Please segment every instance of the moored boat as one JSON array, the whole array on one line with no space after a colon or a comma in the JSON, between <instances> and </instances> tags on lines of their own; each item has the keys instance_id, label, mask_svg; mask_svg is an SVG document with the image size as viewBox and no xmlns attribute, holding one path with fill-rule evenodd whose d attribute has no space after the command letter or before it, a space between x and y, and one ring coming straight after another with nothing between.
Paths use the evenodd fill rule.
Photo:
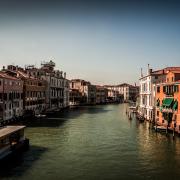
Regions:
<instances>
[{"instance_id":1,"label":"moored boat","mask_svg":"<svg viewBox=\"0 0 180 180\"><path fill-rule=\"evenodd\" d=\"M131 106L128 108L132 111L130 112L136 113L137 112L137 108L135 106Z\"/></svg>"},{"instance_id":2,"label":"moored boat","mask_svg":"<svg viewBox=\"0 0 180 180\"><path fill-rule=\"evenodd\" d=\"M163 126L154 126L154 129L157 131L162 132L166 132L167 130L167 128Z\"/></svg>"},{"instance_id":3,"label":"moored boat","mask_svg":"<svg viewBox=\"0 0 180 180\"><path fill-rule=\"evenodd\" d=\"M47 117L47 115L43 114L38 114L34 116L37 118L40 119Z\"/></svg>"}]
</instances>

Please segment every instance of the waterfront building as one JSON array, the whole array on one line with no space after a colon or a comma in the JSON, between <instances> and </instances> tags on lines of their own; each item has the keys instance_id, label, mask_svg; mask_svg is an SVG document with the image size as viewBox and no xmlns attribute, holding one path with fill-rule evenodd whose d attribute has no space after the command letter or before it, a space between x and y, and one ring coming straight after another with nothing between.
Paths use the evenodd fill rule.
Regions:
<instances>
[{"instance_id":1,"label":"waterfront building","mask_svg":"<svg viewBox=\"0 0 180 180\"><path fill-rule=\"evenodd\" d=\"M120 102L121 101L120 96L122 99L123 101L123 97L122 94L119 94L119 91L114 90L113 86L112 89L109 85L108 87L108 97L107 98L108 102L112 103L115 102ZM105 87L107 87L106 85Z\"/></svg>"},{"instance_id":2,"label":"waterfront building","mask_svg":"<svg viewBox=\"0 0 180 180\"><path fill-rule=\"evenodd\" d=\"M141 69L141 76L139 80L140 88L140 98L139 113L146 119L152 121L154 121L155 117L155 100L156 92L155 88L156 84L161 82L165 82L166 78L166 73L170 70L176 70L180 69L179 67L168 67L160 70L154 71L148 66L147 74L145 75L144 76Z\"/></svg>"},{"instance_id":3,"label":"waterfront building","mask_svg":"<svg viewBox=\"0 0 180 180\"><path fill-rule=\"evenodd\" d=\"M82 102L83 104L83 97L81 92L77 89L70 89L69 95L70 97L69 98L69 102L70 106L76 106L81 105Z\"/></svg>"},{"instance_id":4,"label":"waterfront building","mask_svg":"<svg viewBox=\"0 0 180 180\"><path fill-rule=\"evenodd\" d=\"M107 102L108 94L108 89L102 86L96 86L96 104L105 104Z\"/></svg>"},{"instance_id":5,"label":"waterfront building","mask_svg":"<svg viewBox=\"0 0 180 180\"><path fill-rule=\"evenodd\" d=\"M45 95L46 89L46 81L43 80L35 77L34 76L27 73L27 71L22 68L17 66L9 65L5 71L10 75L16 77L20 78L23 82L23 104L24 114L39 114L45 111L46 109L46 93Z\"/></svg>"},{"instance_id":6,"label":"waterfront building","mask_svg":"<svg viewBox=\"0 0 180 180\"><path fill-rule=\"evenodd\" d=\"M77 90L81 93L82 97L81 100L81 104L96 104L96 86L91 84L90 82L80 79L74 79L70 81L70 89L72 90L76 89Z\"/></svg>"},{"instance_id":7,"label":"waterfront building","mask_svg":"<svg viewBox=\"0 0 180 180\"><path fill-rule=\"evenodd\" d=\"M23 81L20 79L9 75L3 71L0 71L0 121L4 121L13 119L14 118L21 117L23 114L23 95L22 97L23 91Z\"/></svg>"},{"instance_id":8,"label":"waterfront building","mask_svg":"<svg viewBox=\"0 0 180 180\"><path fill-rule=\"evenodd\" d=\"M51 111L53 110L57 110L68 107L69 105L69 81L70 80L66 79L66 73L64 73L61 71L53 69L55 68L55 63L52 61L48 61L50 62L44 62L41 64L41 68L36 68L33 66L28 66L27 65L26 70L28 74L40 79L44 80L47 82L46 91L46 100L47 110Z\"/></svg>"},{"instance_id":9,"label":"waterfront building","mask_svg":"<svg viewBox=\"0 0 180 180\"><path fill-rule=\"evenodd\" d=\"M155 88L156 92L156 96L155 100L156 104L156 111L155 116L156 124L158 125L162 125L179 133L180 133L180 69L178 70L173 70L167 71L166 75L165 76L165 81L161 82L156 84Z\"/></svg>"},{"instance_id":10,"label":"waterfront building","mask_svg":"<svg viewBox=\"0 0 180 180\"><path fill-rule=\"evenodd\" d=\"M120 101L118 100L126 102L132 101L136 101L136 99L139 93L139 87L135 85L135 86L125 83L117 85L107 85L105 86L109 91L108 95L109 97L114 99L116 101Z\"/></svg>"},{"instance_id":11,"label":"waterfront building","mask_svg":"<svg viewBox=\"0 0 180 180\"><path fill-rule=\"evenodd\" d=\"M120 95L121 94L122 94L124 99L124 102L134 101L135 102L137 97L139 93L139 87L135 85L135 86L125 83L119 85L117 85L117 89Z\"/></svg>"}]
</instances>

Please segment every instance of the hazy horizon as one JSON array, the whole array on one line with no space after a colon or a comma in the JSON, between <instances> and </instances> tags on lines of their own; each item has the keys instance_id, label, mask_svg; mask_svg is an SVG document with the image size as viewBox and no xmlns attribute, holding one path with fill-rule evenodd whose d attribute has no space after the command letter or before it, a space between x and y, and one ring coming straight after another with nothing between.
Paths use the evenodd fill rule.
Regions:
<instances>
[{"instance_id":1,"label":"hazy horizon","mask_svg":"<svg viewBox=\"0 0 180 180\"><path fill-rule=\"evenodd\" d=\"M69 0L63 1L35 1L7 0L5 1L0 1L0 37L1 41L0 48L0 58L1 66L11 64L22 66L29 64L33 64L39 67L42 61L47 61L52 59L56 64L56 68L61 70L67 72L67 78L71 79L78 78L90 81L94 84L119 84L125 82L132 84L137 83L140 75L140 69L142 67L145 74L148 62L153 69L160 69L169 66L180 66L180 14L179 10L180 4L176 1L151 1L151 3L147 1L83 1L73 1Z\"/></svg>"}]
</instances>

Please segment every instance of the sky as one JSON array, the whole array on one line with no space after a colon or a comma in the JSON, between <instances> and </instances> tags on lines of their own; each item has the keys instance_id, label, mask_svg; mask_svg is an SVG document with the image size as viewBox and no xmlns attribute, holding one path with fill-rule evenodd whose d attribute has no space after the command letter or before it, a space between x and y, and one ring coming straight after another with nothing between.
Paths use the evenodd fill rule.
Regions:
<instances>
[{"instance_id":1,"label":"sky","mask_svg":"<svg viewBox=\"0 0 180 180\"><path fill-rule=\"evenodd\" d=\"M0 0L0 66L11 64L22 66L35 64L38 68L42 61L46 61L53 60L56 64L56 68L66 72L69 79L76 78L80 78L90 81L94 84L119 84L125 82L133 84L138 82L140 75L140 69L143 68L143 73L146 73L148 63L152 69L158 69L170 66L180 66L180 3L175 0L154 1L140 0L123 0L119 1L111 0L95 0L61 0L57 1L53 0L30 0Z\"/></svg>"}]
</instances>

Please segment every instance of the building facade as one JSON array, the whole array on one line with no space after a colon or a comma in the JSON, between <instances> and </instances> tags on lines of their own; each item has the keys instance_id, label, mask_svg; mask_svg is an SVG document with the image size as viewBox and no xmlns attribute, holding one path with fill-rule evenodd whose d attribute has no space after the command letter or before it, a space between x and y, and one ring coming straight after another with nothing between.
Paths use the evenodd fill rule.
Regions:
<instances>
[{"instance_id":1,"label":"building facade","mask_svg":"<svg viewBox=\"0 0 180 180\"><path fill-rule=\"evenodd\" d=\"M107 102L108 94L108 89L102 86L96 86L96 104L105 104Z\"/></svg>"},{"instance_id":2,"label":"building facade","mask_svg":"<svg viewBox=\"0 0 180 180\"><path fill-rule=\"evenodd\" d=\"M27 71L22 68L15 66L9 65L5 71L10 75L13 77L17 77L23 81L23 104L24 114L28 114L26 113L33 114L39 114L45 111L46 109L46 94L45 96L46 88L46 81L42 80L31 75L27 73Z\"/></svg>"},{"instance_id":3,"label":"building facade","mask_svg":"<svg viewBox=\"0 0 180 180\"><path fill-rule=\"evenodd\" d=\"M123 102L123 95L118 93L120 92L116 90L113 90L115 89L109 86L108 87L107 90L108 88L108 93L107 102L111 103L118 102L116 103L121 102L121 98ZM107 87L106 85L105 87Z\"/></svg>"},{"instance_id":4,"label":"building facade","mask_svg":"<svg viewBox=\"0 0 180 180\"><path fill-rule=\"evenodd\" d=\"M149 64L148 67L147 74L143 76L142 71L141 72L141 76L139 80L140 88L140 99L139 112L144 118L148 120L153 121L155 120L155 102L156 92L155 87L157 83L161 83L166 81L166 75L169 70L176 70L180 69L179 67L168 67L160 70L154 71L153 70L149 68Z\"/></svg>"},{"instance_id":5,"label":"building facade","mask_svg":"<svg viewBox=\"0 0 180 180\"><path fill-rule=\"evenodd\" d=\"M108 85L104 86L109 90L109 98L111 98L115 100L116 101L124 101L122 102L136 101L136 99L139 93L139 87L135 85L135 86L125 83L118 85Z\"/></svg>"},{"instance_id":6,"label":"building facade","mask_svg":"<svg viewBox=\"0 0 180 180\"><path fill-rule=\"evenodd\" d=\"M2 70L0 73L0 121L4 121L19 117L21 117L23 114L23 82L21 79L10 76L4 72Z\"/></svg>"},{"instance_id":7,"label":"building facade","mask_svg":"<svg viewBox=\"0 0 180 180\"><path fill-rule=\"evenodd\" d=\"M178 72L177 70L175 71L172 70L167 72L165 81L160 83L157 83L155 87L156 91L156 105L155 120L157 125L162 125L164 126L177 132L180 133L180 69Z\"/></svg>"},{"instance_id":8,"label":"building facade","mask_svg":"<svg viewBox=\"0 0 180 180\"><path fill-rule=\"evenodd\" d=\"M64 73L61 71L53 69L55 68L55 63L52 61L48 61L50 62L44 62L41 64L41 68L36 68L33 66L28 66L27 65L26 70L28 74L37 78L43 80L47 82L46 93L46 108L48 111L57 110L68 107L69 105L69 80L66 79L66 73Z\"/></svg>"},{"instance_id":9,"label":"building facade","mask_svg":"<svg viewBox=\"0 0 180 180\"><path fill-rule=\"evenodd\" d=\"M70 81L70 89L73 90L78 90L80 93L82 97L81 98L81 104L96 104L96 86L91 84L90 82L80 79L74 79Z\"/></svg>"},{"instance_id":10,"label":"building facade","mask_svg":"<svg viewBox=\"0 0 180 180\"><path fill-rule=\"evenodd\" d=\"M120 95L121 93L123 96L124 102L127 102L132 101L136 102L136 99L139 93L139 86L134 85L136 86L134 86L126 83L122 83L124 84L117 85L117 89Z\"/></svg>"},{"instance_id":11,"label":"building facade","mask_svg":"<svg viewBox=\"0 0 180 180\"><path fill-rule=\"evenodd\" d=\"M69 96L70 96L69 100L70 106L76 106L81 105L81 104L83 101L83 97L81 92L77 89L70 89Z\"/></svg>"}]
</instances>

